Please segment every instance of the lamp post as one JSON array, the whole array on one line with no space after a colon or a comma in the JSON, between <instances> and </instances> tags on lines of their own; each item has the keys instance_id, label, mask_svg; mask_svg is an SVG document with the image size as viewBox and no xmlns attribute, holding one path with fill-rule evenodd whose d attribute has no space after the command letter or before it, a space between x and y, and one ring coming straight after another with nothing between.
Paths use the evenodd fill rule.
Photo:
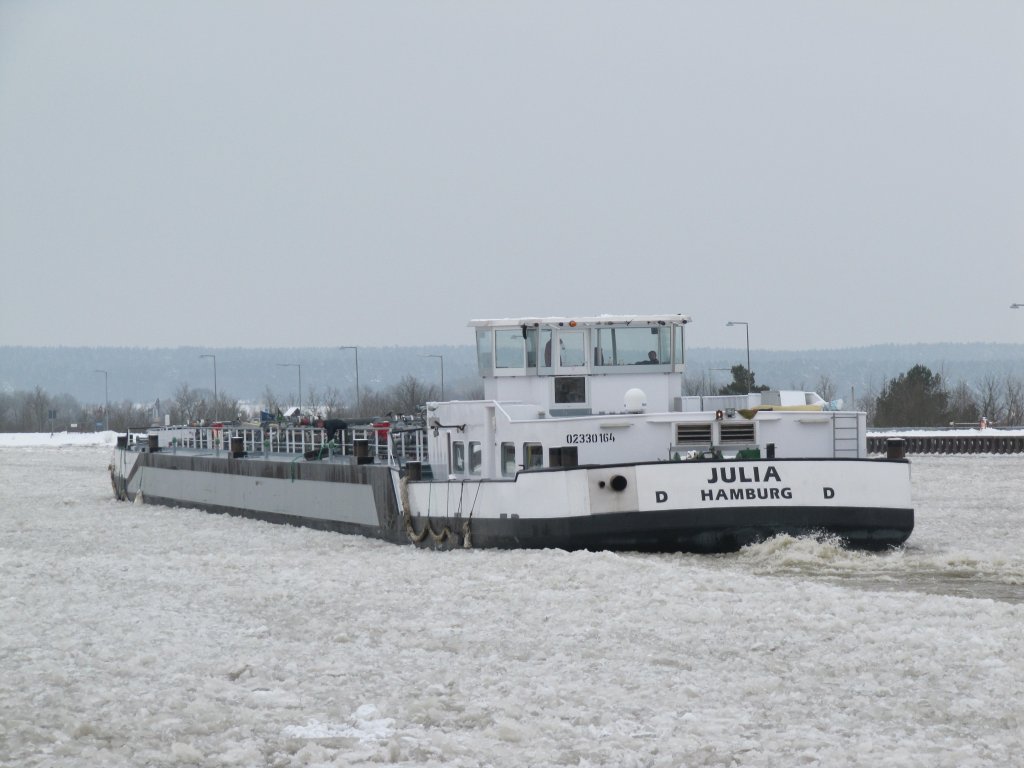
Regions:
<instances>
[{"instance_id":1,"label":"lamp post","mask_svg":"<svg viewBox=\"0 0 1024 768\"><path fill-rule=\"evenodd\" d=\"M214 420L219 420L219 403L217 379L217 373L216 356L213 354L202 354L199 358L208 358L212 359L213 363L214 387L215 406L214 411Z\"/></svg>"},{"instance_id":2,"label":"lamp post","mask_svg":"<svg viewBox=\"0 0 1024 768\"><path fill-rule=\"evenodd\" d=\"M301 364L288 363L284 364L279 363L278 366L281 367L296 367L298 370L298 401L299 415L301 419Z\"/></svg>"},{"instance_id":3,"label":"lamp post","mask_svg":"<svg viewBox=\"0 0 1024 768\"><path fill-rule=\"evenodd\" d=\"M441 376L440 380L441 390L441 400L445 401L444 386L444 359L443 355L437 354L423 354L421 356L439 359Z\"/></svg>"},{"instance_id":4,"label":"lamp post","mask_svg":"<svg viewBox=\"0 0 1024 768\"><path fill-rule=\"evenodd\" d=\"M359 375L358 352L358 346L342 346L338 348L341 350L346 350L350 349L354 351L355 357L355 381L357 405L356 406L357 415L361 412L360 398Z\"/></svg>"},{"instance_id":5,"label":"lamp post","mask_svg":"<svg viewBox=\"0 0 1024 768\"><path fill-rule=\"evenodd\" d=\"M108 384L108 371L97 369L93 372L102 373L104 377L105 405L104 410L104 429L105 431L109 429L109 423L108 419L109 409Z\"/></svg>"},{"instance_id":6,"label":"lamp post","mask_svg":"<svg viewBox=\"0 0 1024 768\"><path fill-rule=\"evenodd\" d=\"M749 325L749 323L744 321L728 321L726 326L734 326L741 325L745 327L746 337L746 348L747 368L748 390L752 389L753 381L753 377L750 365Z\"/></svg>"}]
</instances>

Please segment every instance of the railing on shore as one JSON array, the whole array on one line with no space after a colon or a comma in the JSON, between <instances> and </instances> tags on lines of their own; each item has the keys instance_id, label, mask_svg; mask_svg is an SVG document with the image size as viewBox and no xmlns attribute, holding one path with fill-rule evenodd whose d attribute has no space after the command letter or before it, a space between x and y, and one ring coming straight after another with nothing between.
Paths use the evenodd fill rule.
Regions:
<instances>
[{"instance_id":1,"label":"railing on shore","mask_svg":"<svg viewBox=\"0 0 1024 768\"><path fill-rule=\"evenodd\" d=\"M307 426L279 426L257 427L225 425L221 426L177 427L157 427L130 435L131 444L146 444L156 438L157 444L148 443L149 447L172 452L178 448L216 452L233 452L238 448L247 455L266 456L273 454L316 454L317 459L339 455L363 458L371 457L375 461L402 465L409 460L423 461L427 453L425 433L421 427L404 427L398 428L370 425L339 430L333 440L328 440L326 429Z\"/></svg>"},{"instance_id":2,"label":"railing on shore","mask_svg":"<svg viewBox=\"0 0 1024 768\"><path fill-rule=\"evenodd\" d=\"M999 434L997 430L991 430L991 434L929 434L925 432L918 434L909 434L904 432L876 433L867 435L867 449L869 454L884 454L887 450L887 441L892 438L899 438L903 440L906 454L969 454L984 453L1003 454L1024 452L1024 434Z\"/></svg>"}]
</instances>

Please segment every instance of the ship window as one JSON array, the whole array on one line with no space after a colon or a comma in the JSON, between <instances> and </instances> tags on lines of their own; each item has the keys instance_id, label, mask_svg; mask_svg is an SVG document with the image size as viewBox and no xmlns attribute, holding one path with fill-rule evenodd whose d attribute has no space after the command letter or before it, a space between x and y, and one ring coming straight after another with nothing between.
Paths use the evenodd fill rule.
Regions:
<instances>
[{"instance_id":1,"label":"ship window","mask_svg":"<svg viewBox=\"0 0 1024 768\"><path fill-rule=\"evenodd\" d=\"M657 327L600 328L596 331L596 343L594 349L594 364L598 366L611 366L661 364L668 364L671 360L671 326L659 326Z\"/></svg>"},{"instance_id":2,"label":"ship window","mask_svg":"<svg viewBox=\"0 0 1024 768\"><path fill-rule=\"evenodd\" d=\"M562 331L559 335L559 364L564 367L578 367L586 364L586 360L584 342L584 335L582 331Z\"/></svg>"},{"instance_id":3,"label":"ship window","mask_svg":"<svg viewBox=\"0 0 1024 768\"><path fill-rule=\"evenodd\" d=\"M684 363L684 340L685 336L684 331L684 326L676 326L673 330L674 341L673 346L674 358L673 362L677 365Z\"/></svg>"},{"instance_id":4,"label":"ship window","mask_svg":"<svg viewBox=\"0 0 1024 768\"><path fill-rule=\"evenodd\" d=\"M554 402L560 404L575 404L586 403L586 378L582 376L561 376L554 379Z\"/></svg>"},{"instance_id":5,"label":"ship window","mask_svg":"<svg viewBox=\"0 0 1024 768\"><path fill-rule=\"evenodd\" d=\"M495 335L495 368L522 368L524 364L524 340L521 330L517 329L513 331L505 330L498 330Z\"/></svg>"},{"instance_id":6,"label":"ship window","mask_svg":"<svg viewBox=\"0 0 1024 768\"><path fill-rule=\"evenodd\" d=\"M542 348L544 352L541 367L549 369L553 366L552 357L552 330L541 330L539 333L539 348Z\"/></svg>"},{"instance_id":7,"label":"ship window","mask_svg":"<svg viewBox=\"0 0 1024 768\"><path fill-rule=\"evenodd\" d=\"M479 372L483 375L490 375L492 368L492 351L491 347L492 333L490 330L477 330L476 337Z\"/></svg>"},{"instance_id":8,"label":"ship window","mask_svg":"<svg viewBox=\"0 0 1024 768\"><path fill-rule=\"evenodd\" d=\"M482 457L481 444L477 441L471 441L469 444L469 473L472 475L479 475L481 472Z\"/></svg>"},{"instance_id":9,"label":"ship window","mask_svg":"<svg viewBox=\"0 0 1024 768\"><path fill-rule=\"evenodd\" d=\"M539 443L524 443L523 447L524 463L524 468L529 469L543 467L543 446Z\"/></svg>"},{"instance_id":10,"label":"ship window","mask_svg":"<svg viewBox=\"0 0 1024 768\"><path fill-rule=\"evenodd\" d=\"M465 442L458 441L453 443L452 448L453 452L452 459L453 472L458 473L465 473Z\"/></svg>"},{"instance_id":11,"label":"ship window","mask_svg":"<svg viewBox=\"0 0 1024 768\"><path fill-rule=\"evenodd\" d=\"M508 477L514 476L516 469L515 445L512 443L502 443L500 448L502 475Z\"/></svg>"}]
</instances>

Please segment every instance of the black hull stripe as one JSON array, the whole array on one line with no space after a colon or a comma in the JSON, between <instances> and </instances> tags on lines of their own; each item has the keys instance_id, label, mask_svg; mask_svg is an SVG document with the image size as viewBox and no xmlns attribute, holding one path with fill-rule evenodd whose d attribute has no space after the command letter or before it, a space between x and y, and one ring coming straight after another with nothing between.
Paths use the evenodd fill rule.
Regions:
<instances>
[{"instance_id":1,"label":"black hull stripe","mask_svg":"<svg viewBox=\"0 0 1024 768\"><path fill-rule=\"evenodd\" d=\"M573 517L534 519L514 518L469 520L471 548L589 550L714 553L728 552L782 534L797 536L829 534L840 537L849 547L878 551L902 545L914 529L914 512L907 509L862 509L817 507L809 508L727 508L711 510L668 510ZM145 496L145 503L174 507L189 506L210 512L347 534L355 534L397 543L411 543L416 537L418 545L438 549L463 548L466 518L413 518L411 532L407 531L400 516L389 517L384 526L369 526L346 522L209 505L185 504L177 500ZM423 531L429 521L430 532Z\"/></svg>"}]
</instances>

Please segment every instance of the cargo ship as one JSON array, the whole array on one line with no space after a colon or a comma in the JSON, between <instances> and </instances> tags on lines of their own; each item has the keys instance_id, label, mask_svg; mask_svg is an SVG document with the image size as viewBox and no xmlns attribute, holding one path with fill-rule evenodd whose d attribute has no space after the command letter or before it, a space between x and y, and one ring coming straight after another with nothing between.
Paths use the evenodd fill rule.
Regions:
<instances>
[{"instance_id":1,"label":"cargo ship","mask_svg":"<svg viewBox=\"0 0 1024 768\"><path fill-rule=\"evenodd\" d=\"M779 535L836 537L852 548L880 550L903 545L914 528L909 464L896 441L883 458L868 457L865 414L825 401L815 393L777 390L739 395L683 396L685 336L690 316L670 314L507 318L470 321L484 394L480 400L427 402L413 420L325 427L270 424L152 427L120 435L109 470L116 497L139 503L184 507L377 538L396 543L434 548L546 548L658 552L724 553Z\"/></svg>"}]
</instances>

